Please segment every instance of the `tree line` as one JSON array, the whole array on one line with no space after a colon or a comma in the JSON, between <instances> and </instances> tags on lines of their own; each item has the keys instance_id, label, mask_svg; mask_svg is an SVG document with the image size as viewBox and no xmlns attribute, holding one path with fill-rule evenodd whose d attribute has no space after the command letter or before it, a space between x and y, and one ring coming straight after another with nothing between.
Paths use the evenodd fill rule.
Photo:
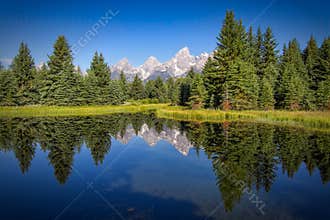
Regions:
<instances>
[{"instance_id":1,"label":"tree line","mask_svg":"<svg viewBox=\"0 0 330 220\"><path fill-rule=\"evenodd\" d=\"M145 83L136 75L132 82L128 82L123 72L118 80L111 80L111 71L102 54L95 53L86 75L82 73L80 69L74 67L72 54L69 46L64 36L59 36L54 45L53 53L49 57L49 61L40 68L36 68L29 49L25 43L21 43L18 53L9 68L5 69L0 64L0 106L18 105L92 105L121 104L130 100L145 100L145 102L169 102L175 105L189 106L193 108L211 108L227 110L261 109L265 110L278 109L301 110L330 110L330 37L326 38L319 47L312 35L305 48L302 52L298 42L295 38L283 46L283 52L279 54L276 40L269 26L263 34L260 28L254 33L251 26L247 32L241 20L237 20L232 11L227 11L223 24L217 39L217 47L207 61L201 74L195 73L192 68L183 79L170 78L165 81L160 77L154 80L149 80Z\"/></svg>"},{"instance_id":2,"label":"tree line","mask_svg":"<svg viewBox=\"0 0 330 220\"><path fill-rule=\"evenodd\" d=\"M205 65L201 76L189 73L185 81L180 87L180 104L209 108L228 110L260 109L265 110L278 109L301 110L330 109L330 37L326 38L320 48L312 35L305 49L301 51L298 41L294 39L284 46L282 54L277 51L277 43L269 26L263 34L259 27L255 35L251 27L246 31L241 20L236 20L233 11L227 11L226 16L217 40L217 47Z\"/></svg>"}]
</instances>

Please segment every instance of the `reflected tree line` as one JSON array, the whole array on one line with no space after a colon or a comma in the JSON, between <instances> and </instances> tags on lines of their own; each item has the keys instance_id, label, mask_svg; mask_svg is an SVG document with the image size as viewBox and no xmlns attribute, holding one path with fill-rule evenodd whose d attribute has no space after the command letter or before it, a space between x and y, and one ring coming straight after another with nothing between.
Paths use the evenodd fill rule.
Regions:
<instances>
[{"instance_id":1,"label":"reflected tree line","mask_svg":"<svg viewBox=\"0 0 330 220\"><path fill-rule=\"evenodd\" d=\"M282 173L287 174L291 179L298 170L304 163L310 175L317 170L320 172L321 179L324 184L330 180L330 137L329 133L304 130L300 128L276 127L272 125L231 122L227 122L220 124L197 124L185 123L183 127L198 152L202 148L212 161L213 169L217 178L217 184L222 195L225 207L227 211L231 211L236 203L242 197L244 188L237 187L237 183L242 181L251 189L270 191L271 187L275 180L277 169L281 169ZM235 178L228 178L229 174ZM227 172L222 172L225 167Z\"/></svg>"},{"instance_id":2,"label":"reflected tree line","mask_svg":"<svg viewBox=\"0 0 330 220\"><path fill-rule=\"evenodd\" d=\"M308 131L298 128L281 127L263 124L259 124L232 122L226 122L221 124L180 122L156 118L154 114L119 114L109 116L79 117L29 118L0 119L0 150L6 152L13 151L18 161L20 168L23 173L27 172L34 157L37 147L48 153L48 158L54 169L54 173L59 183L65 183L71 173L74 155L79 152L84 143L90 151L95 164L101 164L111 148L111 137L116 137L119 133L122 137L130 124L137 135L143 124L147 124L149 128L154 128L159 133L165 128L180 128L181 132L186 135L195 148L198 154L204 152L212 161L213 168L226 210L231 211L236 203L240 201L244 190L236 185L237 181L242 181L251 189L269 191L276 178L277 169L281 169L288 177L293 178L300 166L305 165L310 174L319 170L323 184L330 180L330 135L325 132ZM234 175L235 179L229 178L226 173ZM224 166L227 171L223 172Z\"/></svg>"}]
</instances>

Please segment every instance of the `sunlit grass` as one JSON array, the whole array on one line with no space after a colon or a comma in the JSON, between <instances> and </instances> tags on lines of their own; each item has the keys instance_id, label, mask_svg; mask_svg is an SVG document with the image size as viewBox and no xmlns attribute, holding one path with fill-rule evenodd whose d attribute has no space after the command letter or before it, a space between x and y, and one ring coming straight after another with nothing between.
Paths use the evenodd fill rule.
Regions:
<instances>
[{"instance_id":1,"label":"sunlit grass","mask_svg":"<svg viewBox=\"0 0 330 220\"><path fill-rule=\"evenodd\" d=\"M82 116L104 115L118 113L134 113L148 111L155 111L158 118L166 118L176 120L206 122L240 121L246 121L266 123L274 123L283 125L298 126L313 128L330 130L330 111L326 112L314 111L316 112L300 111L297 112L289 111L228 111L203 109L199 110L192 110L176 106L170 106L167 104L136 104L132 103L127 105L113 106L62 106L35 106L13 107L0 107L0 117L39 117Z\"/></svg>"},{"instance_id":2,"label":"sunlit grass","mask_svg":"<svg viewBox=\"0 0 330 220\"><path fill-rule=\"evenodd\" d=\"M246 121L257 122L282 124L293 126L300 126L312 128L330 129L330 112L323 112L317 111L313 112L303 111L294 112L290 111L234 111L210 110L191 110L185 109L181 107L166 107L168 108L157 109L157 115L158 117L171 119L188 121L209 122L237 121Z\"/></svg>"},{"instance_id":3,"label":"sunlit grass","mask_svg":"<svg viewBox=\"0 0 330 220\"><path fill-rule=\"evenodd\" d=\"M50 117L57 116L55 117L66 116L83 116L104 115L118 113L134 113L152 110L156 110L157 108L161 108L167 106L164 104L148 104L146 105L127 105L113 106L107 105L109 106L35 106L13 107L0 107L0 117Z\"/></svg>"}]
</instances>

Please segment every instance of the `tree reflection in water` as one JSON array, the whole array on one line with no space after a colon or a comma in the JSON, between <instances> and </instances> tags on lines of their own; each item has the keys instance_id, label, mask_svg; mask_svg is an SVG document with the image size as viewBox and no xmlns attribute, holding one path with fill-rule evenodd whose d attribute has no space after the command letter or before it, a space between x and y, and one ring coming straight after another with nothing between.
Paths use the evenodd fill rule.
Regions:
<instances>
[{"instance_id":1,"label":"tree reflection in water","mask_svg":"<svg viewBox=\"0 0 330 220\"><path fill-rule=\"evenodd\" d=\"M311 175L315 170L319 170L322 182L327 183L330 178L330 135L325 132L307 131L303 129L260 124L233 122L228 122L216 124L208 123L195 123L181 122L156 118L153 114L141 114L119 114L108 116L84 117L23 118L8 119L0 118L0 150L5 152L13 151L17 159L22 173L27 172L33 159L37 147L48 153L48 158L54 169L54 174L59 183L64 184L71 174L74 155L80 151L81 146L85 143L91 154L96 165L101 164L111 148L111 138L123 138L128 131L128 127L133 128L135 135L139 134L144 125L153 130L160 139L165 138L175 147L184 139L177 139L177 132L169 132L176 128L190 143L182 142L181 147L193 145L198 155L201 151L205 152L212 163L213 168L226 210L230 212L243 195L242 188L236 186L233 180L224 175L223 166L235 177L235 181L243 181L250 189L254 187L258 191L262 189L268 192L276 178L276 170L279 166L286 175L292 179L303 162Z\"/></svg>"}]
</instances>

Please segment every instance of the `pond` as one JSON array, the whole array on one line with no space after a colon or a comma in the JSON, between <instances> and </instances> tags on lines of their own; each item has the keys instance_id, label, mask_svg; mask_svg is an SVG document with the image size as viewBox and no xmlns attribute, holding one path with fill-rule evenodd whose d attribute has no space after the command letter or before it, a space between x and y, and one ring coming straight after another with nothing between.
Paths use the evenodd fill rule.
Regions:
<instances>
[{"instance_id":1,"label":"pond","mask_svg":"<svg viewBox=\"0 0 330 220\"><path fill-rule=\"evenodd\" d=\"M302 128L284 127L259 123L234 122L214 123L195 123L160 119L150 112L137 114L118 114L106 116L86 117L14 118L0 118L0 219L7 219L244 219L330 219L330 134L323 131L309 131Z\"/></svg>"}]
</instances>

